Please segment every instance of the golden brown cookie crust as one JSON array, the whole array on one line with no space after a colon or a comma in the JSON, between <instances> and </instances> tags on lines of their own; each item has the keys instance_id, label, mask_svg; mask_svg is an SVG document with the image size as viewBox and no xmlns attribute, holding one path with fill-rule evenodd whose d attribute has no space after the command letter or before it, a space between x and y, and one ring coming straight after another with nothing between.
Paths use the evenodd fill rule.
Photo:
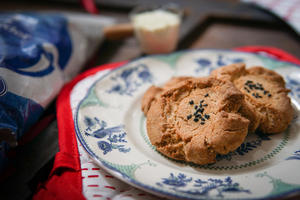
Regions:
<instances>
[{"instance_id":1,"label":"golden brown cookie crust","mask_svg":"<svg viewBox=\"0 0 300 200\"><path fill-rule=\"evenodd\" d=\"M146 117L148 110L149 110L152 103L160 93L164 90L166 90L177 86L175 85L182 81L194 78L195 77L187 76L180 76L178 77L173 77L168 81L165 83L163 87L158 87L153 85L149 88L148 89L143 96L141 103L141 108L143 112L145 115Z\"/></svg>"},{"instance_id":2,"label":"golden brown cookie crust","mask_svg":"<svg viewBox=\"0 0 300 200\"><path fill-rule=\"evenodd\" d=\"M243 115L251 121L249 128L249 132L253 132L258 129L264 133L278 133L284 131L290 123L293 117L293 110L290 99L287 94L290 91L285 88L285 84L284 80L280 75L273 71L257 66L246 69L245 64L240 63L238 64L234 64L222 67L213 71L211 75L219 79L226 80L230 80L245 96L245 102L240 111Z\"/></svg>"},{"instance_id":3,"label":"golden brown cookie crust","mask_svg":"<svg viewBox=\"0 0 300 200\"><path fill-rule=\"evenodd\" d=\"M152 144L163 154L174 159L183 160L200 164L206 164L215 162L215 158L217 154L225 154L236 149L244 140L247 133L249 121L238 113L244 98L243 94L238 90L234 86L231 82L219 80L214 78L194 78L181 81L174 87L164 90L160 93L152 103L147 114L147 133Z\"/></svg>"}]
</instances>

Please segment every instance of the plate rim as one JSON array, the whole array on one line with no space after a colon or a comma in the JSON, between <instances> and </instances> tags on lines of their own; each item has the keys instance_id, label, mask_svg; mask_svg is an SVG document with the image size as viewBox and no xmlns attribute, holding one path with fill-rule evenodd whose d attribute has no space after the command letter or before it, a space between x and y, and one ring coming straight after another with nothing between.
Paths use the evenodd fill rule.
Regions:
<instances>
[{"instance_id":1,"label":"plate rim","mask_svg":"<svg viewBox=\"0 0 300 200\"><path fill-rule=\"evenodd\" d=\"M272 60L277 62L286 63L293 66L299 67L300 72L300 65L292 62L287 61L283 61L276 58L258 54L250 52L245 52L237 50L226 49L208 48L204 48L202 49L190 49L178 51L174 52L170 54L163 54L149 55L133 59L126 63L121 65L116 68L111 70L107 73L93 81L93 82L89 87L85 95L79 102L76 107L76 111L72 115L74 119L74 128L76 136L83 148L87 153L89 157L93 160L101 167L106 171L118 178L119 180L124 182L132 186L153 194L163 197L169 198L171 197L176 198L193 199L197 200L202 199L207 199L207 197L202 197L196 198L179 195L169 192L163 191L165 190L160 190L155 187L147 185L135 179L129 177L125 174L113 166L109 165L106 161L102 159L93 152L85 142L80 133L78 125L78 120L79 110L80 106L90 93L93 87L100 81L106 77L109 76L119 70L122 70L123 68L128 66L134 62L145 59L150 58L162 56L168 56L174 54L187 53L191 52L204 51L210 50L208 51L229 52L238 53L255 56L261 56ZM259 198L242 198L243 200L254 199L260 199L267 200L275 198L282 197L292 194L293 195L300 194L300 186L299 188L284 192L276 195L272 195ZM72 87L72 91L76 85L87 78L86 77ZM212 199L221 199L219 198L209 198ZM242 199L240 198L233 198L236 199Z\"/></svg>"}]
</instances>

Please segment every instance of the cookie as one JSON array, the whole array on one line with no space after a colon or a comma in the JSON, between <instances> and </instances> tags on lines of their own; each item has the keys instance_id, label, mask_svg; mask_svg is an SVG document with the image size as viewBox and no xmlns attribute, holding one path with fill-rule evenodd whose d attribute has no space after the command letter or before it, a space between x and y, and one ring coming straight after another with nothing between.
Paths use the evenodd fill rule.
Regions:
<instances>
[{"instance_id":1,"label":"cookie","mask_svg":"<svg viewBox=\"0 0 300 200\"><path fill-rule=\"evenodd\" d=\"M240 110L241 114L250 120L249 133L258 130L264 133L278 133L284 131L292 121L293 115L293 110L290 99L288 95L289 90L285 88L285 81L280 75L273 71L259 66L257 66L246 69L245 64L241 63L237 64L234 64L222 67L212 71L211 75L219 79L231 81L245 96L245 101Z\"/></svg>"},{"instance_id":2,"label":"cookie","mask_svg":"<svg viewBox=\"0 0 300 200\"><path fill-rule=\"evenodd\" d=\"M213 78L191 78L179 82L172 87L161 91L152 102L147 114L147 132L151 142L159 152L171 158L178 160L182 160L199 164L203 164L214 163L217 154L226 154L234 150L242 144L247 133L249 121L238 113L244 99L244 95L229 81L224 81Z\"/></svg>"}]
</instances>

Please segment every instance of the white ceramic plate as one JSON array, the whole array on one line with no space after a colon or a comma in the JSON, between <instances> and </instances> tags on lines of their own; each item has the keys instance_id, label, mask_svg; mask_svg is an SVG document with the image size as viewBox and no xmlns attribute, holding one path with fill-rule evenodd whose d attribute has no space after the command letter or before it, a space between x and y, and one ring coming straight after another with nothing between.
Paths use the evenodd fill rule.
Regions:
<instances>
[{"instance_id":1,"label":"white ceramic plate","mask_svg":"<svg viewBox=\"0 0 300 200\"><path fill-rule=\"evenodd\" d=\"M120 179L134 186L160 196L171 198L206 199L256 199L278 197L292 194L300 191L300 121L299 117L300 109L300 70L299 66L260 55L224 50L193 50L164 55L145 57L131 62L109 73L105 76L94 82L80 102L76 109L75 122L76 134L83 147L98 164ZM140 109L140 102L143 94L152 84L161 85L173 76L191 75L196 76L206 76L215 68L236 62L245 62L247 66L260 65L278 72L285 78L287 85L291 90L290 94L295 112L294 120L287 130L280 134L264 136L264 135L250 134L239 148L225 156L219 156L216 164L201 166L172 160L157 152L148 140L145 124L145 118Z\"/></svg>"}]
</instances>

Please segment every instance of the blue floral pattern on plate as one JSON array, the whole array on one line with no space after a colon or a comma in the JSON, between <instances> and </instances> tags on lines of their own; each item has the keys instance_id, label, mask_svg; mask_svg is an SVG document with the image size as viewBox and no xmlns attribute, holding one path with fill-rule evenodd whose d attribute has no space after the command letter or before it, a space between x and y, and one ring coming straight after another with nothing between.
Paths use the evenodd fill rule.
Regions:
<instances>
[{"instance_id":1,"label":"blue floral pattern on plate","mask_svg":"<svg viewBox=\"0 0 300 200\"><path fill-rule=\"evenodd\" d=\"M111 93L116 93L120 95L125 95L132 96L133 92L134 92L142 85L146 83L152 83L153 79L153 77L148 68L145 64L139 64L135 66L124 70L114 76L111 77L111 80L116 83L106 92Z\"/></svg>"},{"instance_id":2,"label":"blue floral pattern on plate","mask_svg":"<svg viewBox=\"0 0 300 200\"><path fill-rule=\"evenodd\" d=\"M300 150L296 151L295 151L292 156L290 156L285 160L300 160Z\"/></svg>"},{"instance_id":3,"label":"blue floral pattern on plate","mask_svg":"<svg viewBox=\"0 0 300 200\"><path fill-rule=\"evenodd\" d=\"M210 192L217 192L216 198L217 197L224 197L224 193L242 193L240 192L250 193L250 190L246 189L243 188L239 186L239 183L235 183L233 182L231 177L227 176L224 180L220 179L216 179L210 178L206 180L200 179L195 179L194 182L192 177L188 177L184 174L180 172L177 176L172 173L171 172L168 178L162 178L162 181L156 183L158 186L163 188L165 187L169 187L167 188L173 190L176 192L185 193L190 195L203 196L207 198L209 197L212 198L212 195L210 195ZM189 184L190 185L190 189L186 189L186 188Z\"/></svg>"},{"instance_id":4,"label":"blue floral pattern on plate","mask_svg":"<svg viewBox=\"0 0 300 200\"><path fill-rule=\"evenodd\" d=\"M223 66L235 63L244 62L244 59L236 57L232 58L221 54L219 54L216 62L211 62L213 61L207 58L200 58L196 60L199 66L195 69L195 72L198 73L203 70L208 69L209 73L215 69L220 67Z\"/></svg>"},{"instance_id":5,"label":"blue floral pattern on plate","mask_svg":"<svg viewBox=\"0 0 300 200\"><path fill-rule=\"evenodd\" d=\"M289 88L291 90L290 93L291 96L297 99L300 99L300 80L296 78L291 75L287 75L286 78L286 82L287 88Z\"/></svg>"},{"instance_id":6,"label":"blue floral pattern on plate","mask_svg":"<svg viewBox=\"0 0 300 200\"><path fill-rule=\"evenodd\" d=\"M119 144L122 143L127 143L126 138L125 140L126 132L123 131L125 125L114 126L116 127L106 128L107 124L105 121L99 120L96 116L93 120L89 117L85 116L84 121L84 122L87 127L84 131L85 135L94 137L103 140L101 140L97 142L98 146L103 152L104 155L110 152L114 149L116 149L123 153L127 153L132 149L130 148L126 148L124 144Z\"/></svg>"}]
</instances>

